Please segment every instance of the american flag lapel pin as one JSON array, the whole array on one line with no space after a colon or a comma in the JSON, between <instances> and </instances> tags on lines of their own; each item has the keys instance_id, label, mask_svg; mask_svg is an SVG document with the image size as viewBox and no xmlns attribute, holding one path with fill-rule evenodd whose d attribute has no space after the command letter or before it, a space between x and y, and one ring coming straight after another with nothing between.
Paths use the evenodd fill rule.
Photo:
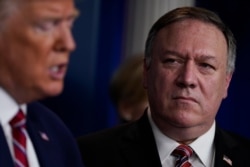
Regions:
<instances>
[{"instance_id":1,"label":"american flag lapel pin","mask_svg":"<svg viewBox=\"0 0 250 167\"><path fill-rule=\"evenodd\" d=\"M229 156L223 155L223 160L228 164L231 166L232 166L232 162L230 158L227 157Z\"/></svg>"},{"instance_id":2,"label":"american flag lapel pin","mask_svg":"<svg viewBox=\"0 0 250 167\"><path fill-rule=\"evenodd\" d=\"M40 136L43 140L48 141L49 141L49 138L46 133L42 132L40 132Z\"/></svg>"}]
</instances>

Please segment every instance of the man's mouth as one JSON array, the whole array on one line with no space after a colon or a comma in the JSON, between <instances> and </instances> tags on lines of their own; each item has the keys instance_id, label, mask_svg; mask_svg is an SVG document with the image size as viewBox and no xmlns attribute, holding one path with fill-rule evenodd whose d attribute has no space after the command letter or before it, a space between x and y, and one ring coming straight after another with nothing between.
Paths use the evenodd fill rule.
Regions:
<instances>
[{"instance_id":1,"label":"man's mouth","mask_svg":"<svg viewBox=\"0 0 250 167\"><path fill-rule=\"evenodd\" d=\"M49 70L50 75L53 79L57 80L61 80L64 79L66 73L67 65L65 64L60 64L62 65L58 65L52 66Z\"/></svg>"}]
</instances>

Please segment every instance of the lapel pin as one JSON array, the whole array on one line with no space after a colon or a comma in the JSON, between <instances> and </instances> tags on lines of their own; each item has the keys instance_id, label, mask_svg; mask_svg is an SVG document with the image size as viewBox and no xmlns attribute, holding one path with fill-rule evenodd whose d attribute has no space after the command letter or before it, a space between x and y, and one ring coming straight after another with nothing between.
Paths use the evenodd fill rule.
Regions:
<instances>
[{"instance_id":1,"label":"lapel pin","mask_svg":"<svg viewBox=\"0 0 250 167\"><path fill-rule=\"evenodd\" d=\"M231 166L232 166L232 162L231 159L230 159L225 155L223 155L223 160L228 164Z\"/></svg>"},{"instance_id":2,"label":"lapel pin","mask_svg":"<svg viewBox=\"0 0 250 167\"><path fill-rule=\"evenodd\" d=\"M43 140L48 141L49 141L49 139L46 133L42 132L40 132L40 135Z\"/></svg>"}]
</instances>

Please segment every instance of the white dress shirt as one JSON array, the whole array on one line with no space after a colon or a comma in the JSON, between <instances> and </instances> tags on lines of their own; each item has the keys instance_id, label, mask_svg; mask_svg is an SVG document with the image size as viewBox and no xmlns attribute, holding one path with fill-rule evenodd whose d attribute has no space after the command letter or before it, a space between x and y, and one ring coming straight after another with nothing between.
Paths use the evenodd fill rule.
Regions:
<instances>
[{"instance_id":1,"label":"white dress shirt","mask_svg":"<svg viewBox=\"0 0 250 167\"><path fill-rule=\"evenodd\" d=\"M8 145L10 149L11 154L14 160L14 154L12 141L11 126L9 125L9 121L16 115L20 107L23 111L25 115L27 112L27 108L26 104L18 105L15 101L4 89L0 87L0 123L3 129ZM35 152L34 147L27 133L27 151L29 166L34 167L39 167L39 165L37 157Z\"/></svg>"},{"instance_id":2,"label":"white dress shirt","mask_svg":"<svg viewBox=\"0 0 250 167\"><path fill-rule=\"evenodd\" d=\"M195 167L212 167L214 166L214 162L215 148L213 143L215 134L215 122L214 122L211 128L204 134L198 138L190 144L189 145L194 151L194 155L189 158L189 162ZM159 154L162 166L163 167L174 167L175 162L176 158L173 156L171 154L175 148L179 145L179 143L163 134L156 125L153 120L150 113L150 111L148 108L148 113L149 121L151 125L156 142L157 147Z\"/></svg>"}]
</instances>

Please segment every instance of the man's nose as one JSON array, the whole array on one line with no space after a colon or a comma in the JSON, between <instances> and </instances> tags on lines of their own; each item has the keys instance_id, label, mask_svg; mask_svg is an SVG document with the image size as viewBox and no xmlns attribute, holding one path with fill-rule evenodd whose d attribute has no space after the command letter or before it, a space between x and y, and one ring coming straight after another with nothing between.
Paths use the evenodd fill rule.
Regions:
<instances>
[{"instance_id":1,"label":"man's nose","mask_svg":"<svg viewBox=\"0 0 250 167\"><path fill-rule=\"evenodd\" d=\"M195 68L195 64L192 62L188 62L184 64L180 70L178 76L177 81L177 85L180 87L186 87L195 88L197 84L197 69Z\"/></svg>"},{"instance_id":2,"label":"man's nose","mask_svg":"<svg viewBox=\"0 0 250 167\"><path fill-rule=\"evenodd\" d=\"M71 52L75 50L76 46L76 44L72 33L71 28L70 28L66 26L61 26L59 30L57 43L56 46L57 51L66 52Z\"/></svg>"}]
</instances>

